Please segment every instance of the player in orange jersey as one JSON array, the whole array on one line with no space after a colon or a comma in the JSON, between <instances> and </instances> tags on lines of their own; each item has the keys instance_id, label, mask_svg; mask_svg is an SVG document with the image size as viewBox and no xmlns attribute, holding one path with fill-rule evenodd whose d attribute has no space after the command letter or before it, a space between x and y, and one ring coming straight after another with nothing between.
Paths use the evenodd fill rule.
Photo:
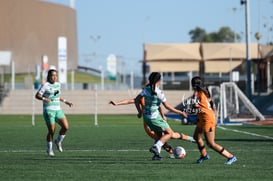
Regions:
<instances>
[{"instance_id":1,"label":"player in orange jersey","mask_svg":"<svg viewBox=\"0 0 273 181\"><path fill-rule=\"evenodd\" d=\"M196 76L197 77L193 77L191 81L192 87L194 91L193 96L194 108L198 110L197 111L198 121L194 132L194 136L193 136L197 143L198 147L199 150L201 154L200 158L195 162L197 163L201 163L205 160L209 159L209 155L208 155L206 150L204 140L203 142L202 136L204 135L205 138L208 146L223 156L227 158L227 161L224 163L229 165L236 161L237 159L234 155L227 151L224 147L220 145L215 142L215 136L216 120L213 108L213 103L211 99L211 96L207 88L207 87L204 86L202 81L200 77Z\"/></svg>"}]
</instances>

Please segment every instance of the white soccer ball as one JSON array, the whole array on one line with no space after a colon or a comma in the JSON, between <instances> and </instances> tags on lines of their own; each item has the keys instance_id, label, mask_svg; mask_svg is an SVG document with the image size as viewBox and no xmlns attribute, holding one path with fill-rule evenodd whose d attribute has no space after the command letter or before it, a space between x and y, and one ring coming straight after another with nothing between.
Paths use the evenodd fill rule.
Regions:
<instances>
[{"instance_id":1,"label":"white soccer ball","mask_svg":"<svg viewBox=\"0 0 273 181\"><path fill-rule=\"evenodd\" d=\"M184 159L186 155L186 152L184 148L180 146L177 146L174 150L174 157L177 159Z\"/></svg>"}]
</instances>

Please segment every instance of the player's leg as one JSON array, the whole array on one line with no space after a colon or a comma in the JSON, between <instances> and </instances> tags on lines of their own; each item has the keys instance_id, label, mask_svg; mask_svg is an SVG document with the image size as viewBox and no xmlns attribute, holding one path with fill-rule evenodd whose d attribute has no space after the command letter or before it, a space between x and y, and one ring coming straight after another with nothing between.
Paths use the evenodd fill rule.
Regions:
<instances>
[{"instance_id":1,"label":"player's leg","mask_svg":"<svg viewBox=\"0 0 273 181\"><path fill-rule=\"evenodd\" d=\"M171 128L171 132L170 132L172 140L173 139L181 139L185 141L195 142L194 138L190 136L186 135L182 133L174 132Z\"/></svg>"},{"instance_id":2,"label":"player's leg","mask_svg":"<svg viewBox=\"0 0 273 181\"><path fill-rule=\"evenodd\" d=\"M223 146L220 145L215 142L215 129L211 128L213 129L210 129L207 133L206 131L205 136L208 146L217 152L221 155L227 158L226 164L231 164L237 160L237 158L223 147Z\"/></svg>"},{"instance_id":3,"label":"player's leg","mask_svg":"<svg viewBox=\"0 0 273 181\"><path fill-rule=\"evenodd\" d=\"M64 139L66 135L66 133L69 127L68 121L66 117L65 116L62 111L58 111L58 123L61 127L60 132L59 130L59 134L57 138L54 142L56 145L58 150L61 152L63 151L62 146L62 142Z\"/></svg>"},{"instance_id":4,"label":"player's leg","mask_svg":"<svg viewBox=\"0 0 273 181\"><path fill-rule=\"evenodd\" d=\"M150 148L150 152L154 154L153 158L151 159L156 160L161 160L162 158L160 154L161 150L161 149L166 142L171 138L171 134L169 132L171 131L167 130L169 131L164 132L164 135L163 133L159 140L156 141L154 145ZM170 129L169 127L168 129Z\"/></svg>"},{"instance_id":5,"label":"player's leg","mask_svg":"<svg viewBox=\"0 0 273 181\"><path fill-rule=\"evenodd\" d=\"M52 142L56 126L55 121L54 112L48 111L44 111L43 116L46 123L46 124L48 131L46 138L47 146L47 152L49 156L54 156L54 153L52 147Z\"/></svg>"},{"instance_id":6,"label":"player's leg","mask_svg":"<svg viewBox=\"0 0 273 181\"><path fill-rule=\"evenodd\" d=\"M165 142L162 147L165 151L169 153L169 157L172 158L174 158L173 154L173 150L172 146L167 143L169 142ZM161 132L155 132L158 138L158 139L155 140L155 142L160 139L163 135L165 133Z\"/></svg>"},{"instance_id":7,"label":"player's leg","mask_svg":"<svg viewBox=\"0 0 273 181\"><path fill-rule=\"evenodd\" d=\"M52 142L55 130L56 125L54 124L48 124L47 126L48 130L47 137L46 136L47 144L47 152L49 156L54 156L54 153L52 147Z\"/></svg>"},{"instance_id":8,"label":"player's leg","mask_svg":"<svg viewBox=\"0 0 273 181\"><path fill-rule=\"evenodd\" d=\"M195 142L194 138L190 136L183 134L184 133L173 132L171 138L174 139L181 139L185 141Z\"/></svg>"},{"instance_id":9,"label":"player's leg","mask_svg":"<svg viewBox=\"0 0 273 181\"><path fill-rule=\"evenodd\" d=\"M150 128L152 130L156 132L164 132L160 138L160 139L156 141L154 145L150 148L150 152L154 154L153 158L151 159L156 160L161 160L162 158L160 154L162 146L170 139L173 132L172 130L166 121L162 119L163 118L159 115L156 119L145 119L145 115L144 118L144 119L147 124Z\"/></svg>"},{"instance_id":10,"label":"player's leg","mask_svg":"<svg viewBox=\"0 0 273 181\"><path fill-rule=\"evenodd\" d=\"M181 139L185 141L188 141L193 143L196 142L194 138L188 135L186 135L182 133L181 134Z\"/></svg>"},{"instance_id":11,"label":"player's leg","mask_svg":"<svg viewBox=\"0 0 273 181\"><path fill-rule=\"evenodd\" d=\"M156 143L155 145L157 148L159 152L160 153L162 146L170 140L168 139L172 139L171 138L174 133L173 131L169 126L168 128L164 128L165 130L164 129L163 133L160 138Z\"/></svg>"},{"instance_id":12,"label":"player's leg","mask_svg":"<svg viewBox=\"0 0 273 181\"><path fill-rule=\"evenodd\" d=\"M158 135L153 131L151 130L147 124L143 121L143 127L147 135L151 137L152 139L157 140L159 139Z\"/></svg>"},{"instance_id":13,"label":"player's leg","mask_svg":"<svg viewBox=\"0 0 273 181\"><path fill-rule=\"evenodd\" d=\"M143 126L145 131L147 135L151 137L152 139L156 141L159 140L162 135L162 132L156 132L151 130L145 122L142 123L144 123ZM167 142L161 147L170 154L170 157L172 157L173 151L173 149L171 145L170 146Z\"/></svg>"},{"instance_id":14,"label":"player's leg","mask_svg":"<svg viewBox=\"0 0 273 181\"><path fill-rule=\"evenodd\" d=\"M205 160L209 159L209 155L207 153L205 146L205 144L202 138L203 134L203 129L201 128L197 125L194 132L194 136L193 136L197 144L199 151L201 154L200 158L195 162L197 163L201 163Z\"/></svg>"}]
</instances>

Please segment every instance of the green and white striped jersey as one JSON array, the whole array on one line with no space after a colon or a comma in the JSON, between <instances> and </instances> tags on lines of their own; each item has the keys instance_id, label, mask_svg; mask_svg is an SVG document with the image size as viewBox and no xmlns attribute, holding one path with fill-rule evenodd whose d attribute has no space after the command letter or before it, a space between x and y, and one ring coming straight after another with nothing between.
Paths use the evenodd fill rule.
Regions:
<instances>
[{"instance_id":1,"label":"green and white striped jersey","mask_svg":"<svg viewBox=\"0 0 273 181\"><path fill-rule=\"evenodd\" d=\"M44 100L43 103L43 109L46 110L59 110L61 109L60 104L60 96L61 90L60 92L61 86L59 82L54 82L56 83L52 84L48 82L47 82L41 86L38 92L40 94L44 97L50 99L51 101L47 103Z\"/></svg>"},{"instance_id":2,"label":"green and white striped jersey","mask_svg":"<svg viewBox=\"0 0 273 181\"><path fill-rule=\"evenodd\" d=\"M155 90L156 94L157 95L152 95L151 89L150 86L146 86L139 95L143 96L145 101L144 106L144 115L149 118L152 119L153 119L157 118L159 114L160 114L159 109L161 103L166 101L166 98L162 90L160 90L157 86Z\"/></svg>"}]
</instances>

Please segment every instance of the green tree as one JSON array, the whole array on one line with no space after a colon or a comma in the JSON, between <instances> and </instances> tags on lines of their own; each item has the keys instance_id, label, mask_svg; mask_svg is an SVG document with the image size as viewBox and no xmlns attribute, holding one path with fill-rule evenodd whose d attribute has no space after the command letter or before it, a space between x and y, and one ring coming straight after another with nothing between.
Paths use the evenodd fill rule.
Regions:
<instances>
[{"instance_id":1,"label":"green tree","mask_svg":"<svg viewBox=\"0 0 273 181\"><path fill-rule=\"evenodd\" d=\"M240 41L241 39L240 35L234 32L228 27L221 27L218 32L214 32L208 33L203 29L199 27L197 27L194 29L189 31L189 35L191 36L191 42L231 42Z\"/></svg>"},{"instance_id":2,"label":"green tree","mask_svg":"<svg viewBox=\"0 0 273 181\"><path fill-rule=\"evenodd\" d=\"M191 41L194 42L202 42L207 34L205 30L199 27L196 27L196 28L190 31L189 30L189 34L191 37Z\"/></svg>"}]
</instances>

